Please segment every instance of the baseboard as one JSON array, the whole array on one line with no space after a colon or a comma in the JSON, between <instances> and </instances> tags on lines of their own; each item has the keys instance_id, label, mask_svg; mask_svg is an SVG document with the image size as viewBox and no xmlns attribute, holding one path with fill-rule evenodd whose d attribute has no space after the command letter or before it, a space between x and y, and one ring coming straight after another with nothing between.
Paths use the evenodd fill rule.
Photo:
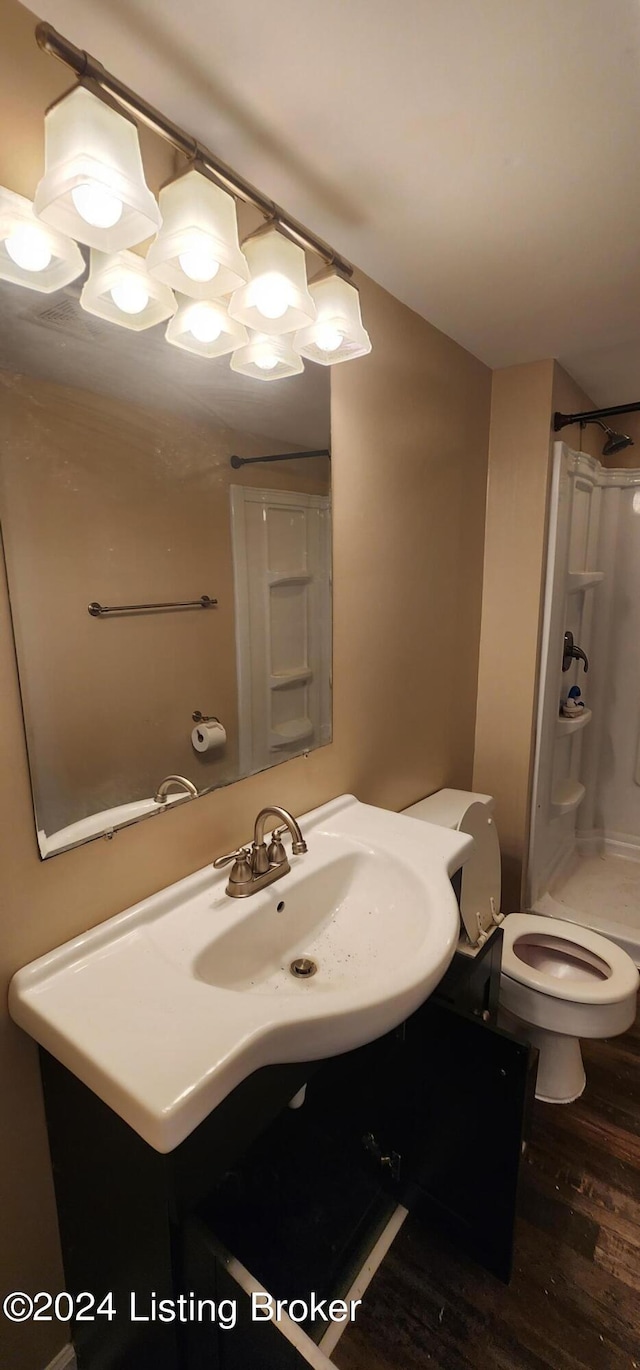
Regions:
<instances>
[{"instance_id":1,"label":"baseboard","mask_svg":"<svg viewBox=\"0 0 640 1370\"><path fill-rule=\"evenodd\" d=\"M49 1363L44 1370L77 1370L77 1363L73 1348L70 1343L62 1349Z\"/></svg>"}]
</instances>

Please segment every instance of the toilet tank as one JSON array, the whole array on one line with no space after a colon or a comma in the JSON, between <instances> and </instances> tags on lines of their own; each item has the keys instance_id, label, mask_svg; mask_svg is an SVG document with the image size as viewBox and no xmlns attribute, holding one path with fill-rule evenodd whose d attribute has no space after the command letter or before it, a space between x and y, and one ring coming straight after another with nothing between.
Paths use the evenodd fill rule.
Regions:
<instances>
[{"instance_id":1,"label":"toilet tank","mask_svg":"<svg viewBox=\"0 0 640 1370\"><path fill-rule=\"evenodd\" d=\"M460 896L460 909L464 933L472 946L479 947L485 942L489 934L502 919L500 912L501 888L501 868L499 840L493 816L493 796L452 789L443 789L403 810L407 817L457 830L472 836L474 840L474 850L462 869Z\"/></svg>"}]
</instances>

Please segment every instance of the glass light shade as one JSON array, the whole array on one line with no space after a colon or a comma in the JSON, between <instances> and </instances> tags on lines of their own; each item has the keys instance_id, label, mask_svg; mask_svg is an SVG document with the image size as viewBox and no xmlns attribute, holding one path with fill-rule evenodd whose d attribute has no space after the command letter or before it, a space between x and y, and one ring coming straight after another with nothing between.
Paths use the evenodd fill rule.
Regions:
<instances>
[{"instance_id":1,"label":"glass light shade","mask_svg":"<svg viewBox=\"0 0 640 1370\"><path fill-rule=\"evenodd\" d=\"M87 312L135 331L142 331L172 316L176 309L175 297L169 287L149 276L144 258L135 253L127 251L109 255L92 248L90 272L80 296L80 304Z\"/></svg>"},{"instance_id":2,"label":"glass light shade","mask_svg":"<svg viewBox=\"0 0 640 1370\"><path fill-rule=\"evenodd\" d=\"M371 341L362 324L359 293L356 287L333 271L329 271L310 283L309 289L317 308L317 317L315 322L297 332L294 339L294 347L303 357L323 365L332 365L368 354L371 350Z\"/></svg>"},{"instance_id":3,"label":"glass light shade","mask_svg":"<svg viewBox=\"0 0 640 1370\"><path fill-rule=\"evenodd\" d=\"M178 309L168 324L165 336L169 343L200 356L210 358L230 353L248 342L248 334L243 325L231 319L225 305L218 301L198 301L178 295Z\"/></svg>"},{"instance_id":4,"label":"glass light shade","mask_svg":"<svg viewBox=\"0 0 640 1370\"><path fill-rule=\"evenodd\" d=\"M274 226L259 232L244 243L243 248L251 274L251 280L234 292L229 305L229 312L233 318L263 333L279 335L301 328L315 318L316 308L307 285L305 256L302 248L292 242Z\"/></svg>"},{"instance_id":5,"label":"glass light shade","mask_svg":"<svg viewBox=\"0 0 640 1370\"><path fill-rule=\"evenodd\" d=\"M0 187L0 278L43 293L55 291L77 278L84 270L84 259L76 243L42 223L35 215L31 201L7 189Z\"/></svg>"},{"instance_id":6,"label":"glass light shade","mask_svg":"<svg viewBox=\"0 0 640 1370\"><path fill-rule=\"evenodd\" d=\"M253 335L247 345L236 350L231 357L230 368L236 372L263 381L277 380L300 373L304 370L303 362L292 346L291 338L284 335L275 336L263 333Z\"/></svg>"},{"instance_id":7,"label":"glass light shade","mask_svg":"<svg viewBox=\"0 0 640 1370\"><path fill-rule=\"evenodd\" d=\"M33 206L38 217L64 234L90 246L108 252L115 252L136 245L157 232L162 221L159 208L145 181L137 129L129 118L119 113L84 86L78 85L47 111L45 118L45 172L37 187Z\"/></svg>"},{"instance_id":8,"label":"glass light shade","mask_svg":"<svg viewBox=\"0 0 640 1370\"><path fill-rule=\"evenodd\" d=\"M194 168L161 189L159 196L163 224L158 236L147 252L147 263L150 273L183 294L198 299L216 299L231 292L249 279L249 267L239 245L235 200L198 169Z\"/></svg>"}]
</instances>

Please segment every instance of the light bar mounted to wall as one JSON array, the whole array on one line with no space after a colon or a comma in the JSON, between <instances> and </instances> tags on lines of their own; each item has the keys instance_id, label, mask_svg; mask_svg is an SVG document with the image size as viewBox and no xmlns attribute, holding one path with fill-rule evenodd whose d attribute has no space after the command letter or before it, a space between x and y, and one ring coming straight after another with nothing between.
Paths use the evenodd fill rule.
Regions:
<instances>
[{"instance_id":1,"label":"light bar mounted to wall","mask_svg":"<svg viewBox=\"0 0 640 1370\"><path fill-rule=\"evenodd\" d=\"M344 277L351 278L353 267L338 255L328 244L307 229L279 206L230 168L205 146L105 69L99 61L67 40L50 24L43 22L36 26L36 40L43 51L55 57L69 67L79 79L92 81L108 96L115 100L127 111L149 127L190 160L199 163L221 187L258 210L294 242L312 251Z\"/></svg>"}]
</instances>

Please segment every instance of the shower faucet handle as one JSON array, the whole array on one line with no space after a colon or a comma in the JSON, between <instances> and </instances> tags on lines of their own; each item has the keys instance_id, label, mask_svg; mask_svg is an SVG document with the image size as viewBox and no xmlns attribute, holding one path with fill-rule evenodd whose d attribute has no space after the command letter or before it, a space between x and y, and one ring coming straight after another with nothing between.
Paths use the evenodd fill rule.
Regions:
<instances>
[{"instance_id":1,"label":"shower faucet handle","mask_svg":"<svg viewBox=\"0 0 640 1370\"><path fill-rule=\"evenodd\" d=\"M573 660L582 660L584 667L585 674L588 672L589 666L588 658L583 650L574 643L574 639L572 631L566 630L564 636L562 667L562 672L567 672L571 667Z\"/></svg>"}]
</instances>

